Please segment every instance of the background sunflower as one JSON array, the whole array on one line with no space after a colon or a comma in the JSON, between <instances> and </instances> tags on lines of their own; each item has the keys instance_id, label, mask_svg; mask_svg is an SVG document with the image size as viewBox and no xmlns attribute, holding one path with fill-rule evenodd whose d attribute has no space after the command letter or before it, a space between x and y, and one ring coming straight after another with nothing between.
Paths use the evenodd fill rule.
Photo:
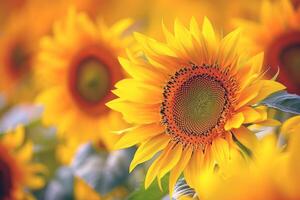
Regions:
<instances>
[{"instance_id":1,"label":"background sunflower","mask_svg":"<svg viewBox=\"0 0 300 200\"><path fill-rule=\"evenodd\" d=\"M29 141L24 141L24 129L21 125L11 132L5 133L0 139L0 186L1 184L0 193L0 199L32 199L33 197L28 190L38 189L44 186L45 182L41 176L40 177L41 173L45 173L46 168L42 165L38 163L33 163L32 158L33 144Z\"/></svg>"},{"instance_id":2,"label":"background sunflower","mask_svg":"<svg viewBox=\"0 0 300 200\"><path fill-rule=\"evenodd\" d=\"M299 94L300 92L300 73L299 69L300 63L300 11L299 7L293 5L290 0L280 0L275 2L267 1L263 1L261 6L260 19L257 21L237 20L237 25L243 27L246 35L245 41L245 45L249 46L253 53L254 52L265 51L265 65L270 76L274 75L279 70L278 80L286 85L288 89L288 91Z\"/></svg>"},{"instance_id":3,"label":"background sunflower","mask_svg":"<svg viewBox=\"0 0 300 200\"><path fill-rule=\"evenodd\" d=\"M102 21L93 22L83 13L78 13L73 9L71 9L65 19L54 24L53 36L44 37L41 41L41 48L35 66L37 82L42 83L41 91L37 98L37 102L42 104L45 108L43 118L45 123L51 125L57 125L59 131L68 143L82 143L90 140L108 149L112 149L112 145L118 136L111 133L114 130L118 130L126 127L119 114L109 111L105 105L113 96L110 90L115 82L121 79L124 75L120 66L117 60L117 55L123 51L122 47L128 44L131 40L123 33L131 24L131 20L127 19L116 23L109 29Z\"/></svg>"}]
</instances>

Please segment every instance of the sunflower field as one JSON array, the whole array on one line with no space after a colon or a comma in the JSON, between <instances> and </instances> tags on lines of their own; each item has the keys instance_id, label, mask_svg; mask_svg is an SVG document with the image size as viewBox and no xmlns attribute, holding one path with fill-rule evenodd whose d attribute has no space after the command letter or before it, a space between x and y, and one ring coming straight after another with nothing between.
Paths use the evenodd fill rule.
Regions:
<instances>
[{"instance_id":1,"label":"sunflower field","mask_svg":"<svg viewBox=\"0 0 300 200\"><path fill-rule=\"evenodd\" d=\"M0 200L300 200L300 0L122 0L0 0Z\"/></svg>"}]
</instances>

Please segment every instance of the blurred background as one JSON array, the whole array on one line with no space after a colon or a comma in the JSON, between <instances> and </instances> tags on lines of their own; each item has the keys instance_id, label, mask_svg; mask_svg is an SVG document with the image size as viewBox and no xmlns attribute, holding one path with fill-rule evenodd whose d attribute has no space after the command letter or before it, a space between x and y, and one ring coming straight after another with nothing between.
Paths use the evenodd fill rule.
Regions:
<instances>
[{"instance_id":1,"label":"blurred background","mask_svg":"<svg viewBox=\"0 0 300 200\"><path fill-rule=\"evenodd\" d=\"M189 21L193 16L201 22L205 15L211 20L219 34L223 35L240 25L247 36L244 43L252 52L265 51L266 74L272 78L280 71L278 79L288 86L290 92L300 94L300 22L299 1L290 1L287 5L278 0L268 1L269 8L262 0L245 1L234 0L78 0L0 0L0 153L4 149L0 157L0 199L44 199L48 200L71 199L85 200L110 199L169 199L167 189L161 191L154 183L147 192L142 188L147 166L140 166L129 174L128 170L135 149L114 150L113 145L118 138L118 132L130 126L117 114L107 110L104 104L114 96L110 91L115 83L126 76L118 63L117 57L126 53L126 48L135 48L131 33L140 32L159 40L164 40L161 26L163 22L171 31L176 18L188 26ZM17 146L10 145L16 140L20 126L24 136ZM20 161L19 151L28 151L30 155ZM22 178L15 177L14 172L22 174ZM273 14L279 14L280 22ZM147 196L148 192L153 195L153 190L156 196ZM30 142L30 148L23 149ZM40 163L39 167L30 163ZM6 140L10 134L14 135ZM17 148L9 150L12 146Z\"/></svg>"}]
</instances>

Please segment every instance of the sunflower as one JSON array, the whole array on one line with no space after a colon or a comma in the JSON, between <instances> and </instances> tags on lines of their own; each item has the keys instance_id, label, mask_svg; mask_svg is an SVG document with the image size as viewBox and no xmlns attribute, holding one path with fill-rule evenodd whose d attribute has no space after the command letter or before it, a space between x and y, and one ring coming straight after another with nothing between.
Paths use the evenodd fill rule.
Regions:
<instances>
[{"instance_id":1,"label":"sunflower","mask_svg":"<svg viewBox=\"0 0 300 200\"><path fill-rule=\"evenodd\" d=\"M237 20L237 25L243 27L246 35L245 45L249 46L254 53L261 51L265 51L265 66L270 67L269 74L275 74L278 70L278 66L280 69L280 74L278 80L287 86L288 91L300 94L300 41L300 8L294 8L289 0L280 0L272 3L269 1L264 1L261 8L260 20L257 22L246 20Z\"/></svg>"},{"instance_id":2,"label":"sunflower","mask_svg":"<svg viewBox=\"0 0 300 200\"><path fill-rule=\"evenodd\" d=\"M3 26L1 24L0 47L0 73L1 77L0 82L0 93L3 93L9 101L32 100L35 91L34 86L31 81L32 70L35 54L37 53L38 43L40 38L51 30L53 21L57 18L65 16L65 11L69 6L70 4L81 10L88 10L91 14L95 15L95 7L91 7L92 0L85 1L81 0L69 1L42 1L32 0L22 1L12 1L7 4L17 5L22 4L22 6L15 12L10 11Z\"/></svg>"},{"instance_id":3,"label":"sunflower","mask_svg":"<svg viewBox=\"0 0 300 200\"><path fill-rule=\"evenodd\" d=\"M300 166L299 151L300 138L298 134L300 130L300 116L296 116L286 121L283 125L281 131L288 141L287 145L279 147L277 139L274 134L269 135L262 139L256 147L255 151L257 155L246 165L242 162L233 162L231 166L231 176L224 179L223 177L220 178L219 174L207 174L205 180L205 176L199 177L199 182L203 182L197 188L198 195L200 199L211 200L216 200L221 199L225 200L236 199L250 200L254 199L258 200L262 200L266 199L271 200L295 200L300 198L299 186L300 174L298 170Z\"/></svg>"},{"instance_id":4,"label":"sunflower","mask_svg":"<svg viewBox=\"0 0 300 200\"><path fill-rule=\"evenodd\" d=\"M45 173L45 169L43 165L36 163L31 163L33 148L33 144L29 141L26 142L24 139L24 128L20 126L13 131L5 134L0 140L0 199L8 200L27 199L31 199L34 197L28 193L28 189L37 189L41 188L44 184L44 179L38 174Z\"/></svg>"},{"instance_id":5,"label":"sunflower","mask_svg":"<svg viewBox=\"0 0 300 200\"><path fill-rule=\"evenodd\" d=\"M77 13L74 9L70 9L65 19L54 24L53 35L42 38L41 42L40 51L35 64L37 83L42 84L42 88L37 98L37 102L45 106L43 121L48 125L56 125L61 136L67 140L72 139L79 143L82 143L90 140L97 141L101 139L99 143L103 144L109 150L118 136L110 132L117 130L127 127L120 114L109 110L104 104L112 99L113 95L110 91L115 83L124 76L122 69L117 59L117 54L121 53L124 46L129 44L131 39L124 34L132 22L128 19L122 20L116 23L110 28L104 25L102 21L95 23L90 20L86 14L82 13Z\"/></svg>"},{"instance_id":6,"label":"sunflower","mask_svg":"<svg viewBox=\"0 0 300 200\"><path fill-rule=\"evenodd\" d=\"M169 189L172 191L174 184L183 171L188 184L194 186L196 174L202 168L211 167L216 160L222 160L238 149L233 142L233 138L240 141L250 148L251 141L255 140L254 135L242 124L259 123L268 120L266 114L266 108L259 106L252 106L274 92L285 88L283 85L272 80L263 80L261 70L263 59L262 53L250 58L245 56L246 54L238 50L239 30L235 30L222 39L216 34L210 21L205 17L201 30L194 18L190 21L190 30L185 27L177 20L174 27L174 36L163 24L163 29L166 39L166 43L160 42L136 32L135 37L142 51L127 58L119 58L120 62L131 78L124 79L117 83L113 91L119 98L110 101L107 105L111 108L122 113L125 119L130 123L135 123L134 127L124 130L123 137L116 143L116 148L125 148L136 144L140 144L131 164L130 171L139 164L152 158L156 153L161 152L150 167L145 180L146 189L157 176L159 180L170 171ZM230 146L229 151L224 151L226 146Z\"/></svg>"},{"instance_id":7,"label":"sunflower","mask_svg":"<svg viewBox=\"0 0 300 200\"><path fill-rule=\"evenodd\" d=\"M0 38L0 72L1 76L0 83L0 92L2 93L9 99L14 95L19 88L23 87L23 85L28 79L32 59L33 45L31 45L32 40L29 37L28 32L24 32L26 23L23 23L23 19L20 17L14 16L7 23L2 34ZM25 28L29 28L27 24Z\"/></svg>"}]
</instances>

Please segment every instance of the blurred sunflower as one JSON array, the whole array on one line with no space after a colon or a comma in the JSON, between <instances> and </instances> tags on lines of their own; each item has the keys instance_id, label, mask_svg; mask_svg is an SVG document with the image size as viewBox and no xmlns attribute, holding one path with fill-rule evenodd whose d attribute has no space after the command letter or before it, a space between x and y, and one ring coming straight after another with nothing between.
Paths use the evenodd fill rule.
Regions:
<instances>
[{"instance_id":1,"label":"blurred sunflower","mask_svg":"<svg viewBox=\"0 0 300 200\"><path fill-rule=\"evenodd\" d=\"M95 6L91 6L94 0L82 1L84 0L66 1L46 1L30 0L22 1L10 1L6 4L13 6L9 12L9 14L5 19L5 23L1 23L0 46L0 73L1 77L0 82L0 93L3 93L9 101L18 101L22 100L24 101L29 100L31 101L35 91L35 87L31 82L32 68L33 60L38 48L38 42L40 38L51 30L53 21L60 17L65 16L65 10L71 5L81 10L88 10L90 15L95 15L96 11Z\"/></svg>"},{"instance_id":2,"label":"blurred sunflower","mask_svg":"<svg viewBox=\"0 0 300 200\"><path fill-rule=\"evenodd\" d=\"M288 91L300 94L300 20L300 7L294 8L292 4L289 0L281 0L273 2L264 1L262 5L260 18L259 22L244 20L237 20L237 25L243 27L244 31L247 36L245 44L251 48L254 53L262 51L266 51L265 58L265 66L270 67L269 74L274 74L278 71L278 67L280 68L280 72L278 80L287 86Z\"/></svg>"},{"instance_id":3,"label":"blurred sunflower","mask_svg":"<svg viewBox=\"0 0 300 200\"><path fill-rule=\"evenodd\" d=\"M29 199L33 199L33 197L28 191L28 189L37 189L41 188L44 184L44 180L41 176L40 177L41 173L45 173L45 169L43 165L36 163L31 163L32 158L33 146L31 142L29 141L26 142L24 138L24 127L18 126L15 131L7 133L2 136L0 140L0 199L6 200Z\"/></svg>"},{"instance_id":4,"label":"blurred sunflower","mask_svg":"<svg viewBox=\"0 0 300 200\"><path fill-rule=\"evenodd\" d=\"M202 199L211 200L217 200L222 199L226 200L237 199L250 200L254 199L259 200L296 200L300 198L299 185L300 176L299 169L300 165L299 152L300 139L299 135L300 127L300 116L289 119L282 125L282 131L288 141L286 146L279 147L275 135L269 135L261 140L255 149L257 155L247 164L240 162L233 162L231 166L231 176L226 178L220 177L218 173L214 175L210 174L199 178L200 184L196 188L201 200Z\"/></svg>"},{"instance_id":5,"label":"blurred sunflower","mask_svg":"<svg viewBox=\"0 0 300 200\"><path fill-rule=\"evenodd\" d=\"M124 148L141 143L131 164L130 171L139 164L150 159L157 153L163 150L150 167L146 176L145 187L147 188L156 177L160 180L170 170L170 192L182 171L189 185L194 186L196 174L204 167L212 167L216 159L221 164L222 160L226 160L232 152L240 149L233 143L233 137L251 148L251 141L255 140L254 136L243 124L266 122L267 118L265 108L252 106L274 92L285 89L283 85L275 81L262 79L262 70L263 54L259 54L251 58L244 56L243 52L239 51L239 30L233 31L222 39L215 32L209 20L205 18L201 29L195 19L191 20L189 30L178 21L175 21L174 36L163 24L163 31L166 37L166 43L162 43L137 33L135 35L137 42L143 50L138 56L129 55L129 59L119 58L120 63L132 78L124 79L117 83L113 92L120 97L106 104L111 108L122 113L125 119L136 126L125 130L122 137L115 146L119 148ZM230 146L229 151L224 151L226 146Z\"/></svg>"},{"instance_id":6,"label":"blurred sunflower","mask_svg":"<svg viewBox=\"0 0 300 200\"><path fill-rule=\"evenodd\" d=\"M21 17L13 16L3 30L0 37L0 72L1 76L0 83L0 92L4 94L9 99L13 96L20 87L24 87L24 82L28 81L32 58L33 45L31 44L32 40L30 39L29 32L24 32L25 28L29 28L28 26Z\"/></svg>"},{"instance_id":7,"label":"blurred sunflower","mask_svg":"<svg viewBox=\"0 0 300 200\"><path fill-rule=\"evenodd\" d=\"M119 113L111 111L104 104L112 99L113 95L110 90L117 81L124 77L123 71L117 59L117 54L122 53L123 47L128 45L131 39L124 33L132 23L129 19L119 21L109 28L100 21L96 23L92 22L85 13L76 13L75 9L71 9L65 19L54 23L53 36L44 37L41 41L41 48L35 66L37 78L37 83L42 84L42 90L37 98L37 102L45 106L43 119L46 124L57 125L59 131L66 140L73 139L77 142L82 143L89 140L96 141L101 139L100 143L109 149L118 137L116 134L112 134L111 131L121 129L126 127Z\"/></svg>"}]
</instances>

